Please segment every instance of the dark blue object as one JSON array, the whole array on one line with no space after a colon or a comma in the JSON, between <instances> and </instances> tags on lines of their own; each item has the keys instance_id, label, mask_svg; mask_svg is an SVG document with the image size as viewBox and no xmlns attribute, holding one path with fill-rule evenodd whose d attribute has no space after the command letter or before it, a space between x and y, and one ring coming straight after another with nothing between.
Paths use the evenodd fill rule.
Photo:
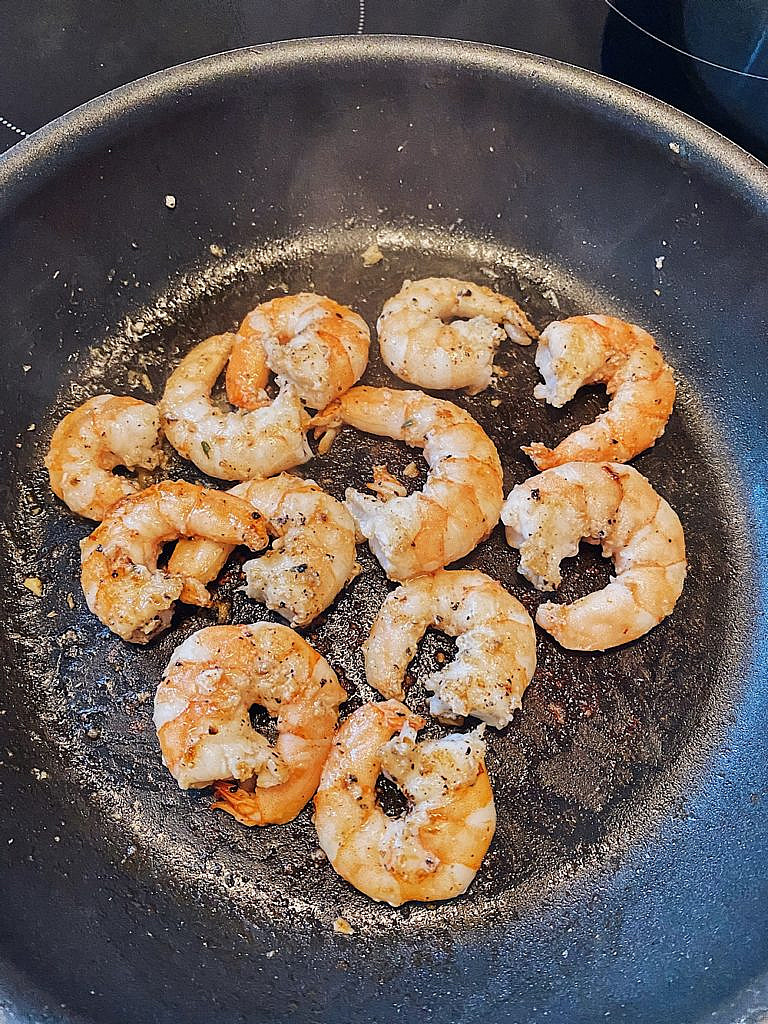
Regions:
<instances>
[{"instance_id":1,"label":"dark blue object","mask_svg":"<svg viewBox=\"0 0 768 1024\"><path fill-rule=\"evenodd\" d=\"M754 152L764 160L768 159L768 7L760 0L678 0L662 3L651 0L610 0L608 6L614 11L606 23L603 50L603 71L668 101L705 121Z\"/></svg>"}]
</instances>

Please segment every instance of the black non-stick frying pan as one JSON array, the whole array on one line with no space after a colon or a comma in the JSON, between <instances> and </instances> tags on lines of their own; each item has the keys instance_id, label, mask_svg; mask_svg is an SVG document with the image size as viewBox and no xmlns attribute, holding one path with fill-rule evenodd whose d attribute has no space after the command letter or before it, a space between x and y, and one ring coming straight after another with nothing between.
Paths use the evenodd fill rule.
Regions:
<instances>
[{"instance_id":1,"label":"black non-stick frying pan","mask_svg":"<svg viewBox=\"0 0 768 1024\"><path fill-rule=\"evenodd\" d=\"M299 42L220 55L140 81L81 108L23 143L0 162L0 327L3 399L0 440L3 473L0 884L0 1017L7 1021L185 1022L342 1021L674 1022L756 1020L768 997L759 979L768 959L765 585L768 171L733 145L660 103L591 74L537 58L479 46L412 39L369 38ZM217 610L180 609L170 632L142 650L122 643L87 613L79 586L77 541L90 529L52 498L41 463L53 423L86 397L106 390L153 399L182 352L205 335L231 327L258 299L310 287L358 307L370 321L407 275L452 274L490 284L521 299L538 324L579 311L617 312L656 333L679 379L678 403L665 436L635 463L677 510L686 528L691 573L674 614L643 640L605 654L572 655L539 633L539 668L515 722L488 742L500 824L487 861L467 895L447 905L375 905L339 879L319 854L308 809L290 826L249 830L210 808L207 793L181 792L161 764L151 719L153 689L173 646L221 613L239 622L271 617L241 594L236 560L219 585ZM508 487L534 472L518 447L531 439L554 441L604 407L604 395L585 393L559 413L537 404L532 352L505 345L498 360L506 375L481 396L454 398L475 415L499 446ZM360 643L389 584L363 547L363 573L307 637L331 660L351 694L348 709L373 696L364 681ZM365 481L375 460L397 470L414 457L404 447L345 430L330 453L302 469L336 494ZM502 580L532 611L542 598L515 573L516 557L498 532L466 560ZM605 583L610 568L587 548L568 567L563 597L571 598ZM428 636L413 667L417 679L449 645L439 634ZM376 238L386 258L365 268L360 254ZM393 383L376 358L365 380ZM337 916L351 923L352 936L333 931ZM198 480L189 466L176 461L171 471ZM426 707L417 681L410 702ZM41 579L41 596L23 585Z\"/></svg>"}]
</instances>

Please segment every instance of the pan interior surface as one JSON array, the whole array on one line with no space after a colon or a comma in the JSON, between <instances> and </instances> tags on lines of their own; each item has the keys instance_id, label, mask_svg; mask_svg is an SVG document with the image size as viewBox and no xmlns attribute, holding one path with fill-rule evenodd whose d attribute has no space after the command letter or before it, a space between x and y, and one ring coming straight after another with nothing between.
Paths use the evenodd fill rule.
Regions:
<instances>
[{"instance_id":1,"label":"pan interior surface","mask_svg":"<svg viewBox=\"0 0 768 1024\"><path fill-rule=\"evenodd\" d=\"M439 920L434 908L411 906L399 911L374 904L342 882L318 855L309 807L288 826L249 830L208 809L210 792L181 792L162 765L151 719L153 691L174 648L194 630L218 622L283 621L241 593L242 576L236 563L227 570L212 609L179 608L172 629L146 647L126 645L97 622L87 609L79 583L79 540L89 532L88 524L68 513L50 492L40 456L51 430L67 411L105 388L151 401L160 394L170 369L193 343L236 326L252 306L280 294L314 289L360 309L372 327L384 301L409 277L454 276L488 284L523 301L540 328L558 316L614 306L608 298L589 294L587 282L572 282L526 261L527 274L514 271L521 258L476 241L433 233L429 250L395 231L380 265L363 268L364 235L347 230L268 248L278 260L269 264L266 253L241 254L235 263L217 269L229 283L217 288L210 270L182 295L162 296L159 309L175 308L168 327L150 306L123 336L114 335L78 359L19 477L14 541L24 567L37 558L45 596L18 609L26 617L32 604L37 625L26 677L46 681L39 668L42 641L59 662L53 692L41 686L40 697L67 711L58 720L73 773L136 835L137 856L152 851L155 870L187 878L192 886L223 876L225 895L245 908L307 913L327 923L343 912L360 930L395 928L404 917L427 930ZM538 671L514 723L503 731L488 730L489 770L497 797L499 822L492 850L468 897L440 909L439 916L480 921L488 899L513 896L525 881L535 885L618 843L627 820L648 804L652 791L689 743L719 682L727 649L733 551L738 548L724 482L706 452L711 445L694 395L683 386L676 411L661 441L635 462L683 518L691 567L683 595L670 619L638 642L599 655L563 651L544 631L538 631ZM443 392L473 414L497 444L505 471L505 492L535 472L519 448L531 438L553 440L593 418L606 404L596 387L558 413L533 400L533 351L505 343L495 365L501 369L490 388L475 397ZM330 662L350 694L345 712L377 696L365 682L361 645L390 584L365 545L359 549L363 572L305 635ZM399 472L419 454L401 444L346 429L328 453L297 469L341 500L347 487L365 487L377 462ZM500 527L461 563L497 578L531 611L552 595L539 593L515 572L517 559ZM561 595L567 601L606 584L609 567L585 544L579 557L568 565ZM434 655L451 656L447 643L431 633L413 666L416 678L439 666ZM165 474L219 486L173 452ZM374 348L364 384L404 386L388 372ZM409 705L427 716L428 694L417 685L409 693ZM697 639L705 625L710 639L705 647ZM424 467L410 489L423 486Z\"/></svg>"},{"instance_id":2,"label":"pan interior surface","mask_svg":"<svg viewBox=\"0 0 768 1024\"><path fill-rule=\"evenodd\" d=\"M534 205L533 158L506 139L493 144L517 159L526 215L518 213L507 183L486 174L482 185L508 197L466 218L445 199L451 183L438 151L411 157L404 196L391 169L372 182L357 176L367 148L355 137L366 112L380 117L387 143L444 108L440 88L499 131L528 93L524 75L499 110L481 102L494 91L476 68L463 92L439 61L418 103L411 93L396 114L342 70L335 90L360 102L351 115L335 95L316 99L322 125L305 141L310 156L280 188L278 158L262 158L234 117L263 96L241 81L215 85L175 119L162 109L123 135L21 201L7 236L8 252L26 236L49 247L29 294L10 298L0 325L23 330L7 376L26 398L9 398L13 421L4 437L3 581L14 591L4 621L6 755L14 876L1 952L17 973L48 944L42 923L47 911L72 944L95 927L116 953L85 984L94 965L68 970L72 949L36 980L54 1015L126 1021L118 990L128 983L159 1020L307 1020L348 1019L365 1007L371 1020L393 1020L393 1006L453 1019L515 1020L508 999L528 1008L519 1019L594 1021L594 1006L564 1009L569 985L589 987L615 1020L653 1021L666 1003L649 981L661 967L648 952L647 976L634 975L629 951L641 941L642 898L630 878L675 872L655 846L667 829L683 829L677 853L689 857L702 780L712 780L719 743L750 686L743 665L753 643L755 522L741 449L734 458L733 427L707 389L731 393L707 353L682 259L661 281L653 269L660 244L684 252L673 213L651 231L639 218L631 239L615 233L621 202L611 191L605 259L574 241L600 242L574 197L557 231L573 233L570 252L548 251L545 237L522 222L551 217L552 180ZM485 733L499 822L489 854L467 895L447 904L390 907L373 903L339 879L319 852L309 807L286 826L249 830L210 808L210 792L181 791L162 764L152 721L153 692L172 651L191 631L218 622L281 621L241 593L243 553L237 554L216 586L213 609L178 608L171 629L144 648L124 644L89 615L79 584L79 542L91 529L52 497L42 462L54 424L85 399L105 391L156 401L171 370L196 341L233 328L253 305L278 295L312 289L358 309L372 328L383 303L408 278L447 275L479 282L518 299L540 329L553 319L589 311L615 314L651 329L679 379L677 404L664 436L633 463L681 516L690 572L674 613L645 638L601 655L566 652L537 627L538 670L510 727ZM536 472L519 447L533 439L554 443L607 407L602 389L584 389L561 411L534 401L534 350L503 343L492 386L479 395L441 394L470 411L498 446L506 491ZM360 646L391 583L363 545L360 575L303 635L329 660L349 694L345 714L376 696L365 682ZM418 452L345 428L329 451L296 470L341 499L347 486L362 488L380 462L414 490L426 477ZM516 573L517 559L499 528L462 563L499 579L532 613L546 599ZM606 584L612 567L584 544L566 565L559 599L570 600ZM430 630L413 662L409 706L427 712L421 678L453 650L446 638ZM183 167L189 127L199 123L207 145L195 174L226 179L190 198L194 175ZM353 125L347 177L316 137L347 132ZM382 365L374 340L363 384L403 387ZM87 205L103 186L115 207L111 233ZM151 202L122 163L129 152L153 176ZM216 484L169 450L168 476ZM157 945L170 968L194 976L165 983L150 966ZM320 215L321 181L333 170L329 187L344 216ZM290 107L293 79L277 76L264 92ZM703 977L701 1000L714 1007L730 983ZM179 193L180 225L156 204L163 191ZM92 251L63 262L71 236L94 239ZM450 984L477 985L460 1010L450 1009ZM677 1020L695 1020L700 1003L680 993ZM652 272L641 281L630 242L642 246ZM622 950L622 968L595 981L614 950ZM366 268L361 253L376 239L384 259ZM718 227L689 223L690 238L716 238ZM256 170L247 188L236 183L248 157ZM9 293L24 281L8 255ZM62 198L72 181L83 181L81 199ZM696 196L717 193L701 171ZM340 916L354 929L349 938L333 932ZM417 480L401 475L411 460L420 468ZM390 99L398 82L386 81L380 93ZM228 136L231 167L219 163ZM627 187L643 193L638 169ZM263 145L270 124L252 128ZM574 189L594 214L596 199ZM38 880L57 876L48 896ZM42 597L23 585L40 578ZM427 735L447 731L430 721Z\"/></svg>"}]
</instances>

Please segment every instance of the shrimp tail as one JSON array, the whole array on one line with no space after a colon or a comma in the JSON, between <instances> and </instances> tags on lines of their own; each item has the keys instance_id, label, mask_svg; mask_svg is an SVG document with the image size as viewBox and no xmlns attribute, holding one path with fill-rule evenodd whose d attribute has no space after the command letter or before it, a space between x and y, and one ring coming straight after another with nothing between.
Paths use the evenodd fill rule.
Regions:
<instances>
[{"instance_id":1,"label":"shrimp tail","mask_svg":"<svg viewBox=\"0 0 768 1024\"><path fill-rule=\"evenodd\" d=\"M218 782L214 784L214 800L211 805L211 810L220 809L231 815L239 822L247 826L256 826L265 824L265 821L259 798L253 793L232 782Z\"/></svg>"},{"instance_id":2,"label":"shrimp tail","mask_svg":"<svg viewBox=\"0 0 768 1024\"><path fill-rule=\"evenodd\" d=\"M528 445L521 446L521 450L527 455L539 470L545 470L553 467L559 464L557 457L556 452L540 442L533 442Z\"/></svg>"},{"instance_id":3,"label":"shrimp tail","mask_svg":"<svg viewBox=\"0 0 768 1024\"><path fill-rule=\"evenodd\" d=\"M342 412L341 403L335 400L309 420L308 429L312 430L314 439L318 441L318 453L322 455L329 451L340 431L344 421Z\"/></svg>"},{"instance_id":4,"label":"shrimp tail","mask_svg":"<svg viewBox=\"0 0 768 1024\"><path fill-rule=\"evenodd\" d=\"M343 425L344 421L341 402L338 399L333 401L322 410L316 413L309 421L309 428L313 430L314 435L316 438L330 429L338 429Z\"/></svg>"},{"instance_id":5,"label":"shrimp tail","mask_svg":"<svg viewBox=\"0 0 768 1024\"><path fill-rule=\"evenodd\" d=\"M373 705L374 710L383 720L386 725L393 733L402 731L407 725L417 731L421 730L426 724L424 719L410 710L407 706L395 699L391 699Z\"/></svg>"},{"instance_id":6,"label":"shrimp tail","mask_svg":"<svg viewBox=\"0 0 768 1024\"><path fill-rule=\"evenodd\" d=\"M185 603L199 607L209 607L212 602L212 598L206 586L200 581L190 576L183 578L183 587L180 596L180 600Z\"/></svg>"}]
</instances>

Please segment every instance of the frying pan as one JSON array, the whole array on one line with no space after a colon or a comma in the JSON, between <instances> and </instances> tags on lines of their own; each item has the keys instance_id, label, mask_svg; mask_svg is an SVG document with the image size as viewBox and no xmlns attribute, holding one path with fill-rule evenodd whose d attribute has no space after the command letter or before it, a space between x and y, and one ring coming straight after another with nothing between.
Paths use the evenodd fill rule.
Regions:
<instances>
[{"instance_id":1,"label":"frying pan","mask_svg":"<svg viewBox=\"0 0 768 1024\"><path fill-rule=\"evenodd\" d=\"M21 144L0 162L0 254L3 415L0 419L3 494L0 881L0 1002L7 1021L459 1021L755 1021L768 1002L760 977L766 966L766 471L767 171L735 146L661 103L594 75L532 56L473 45L398 37L291 42L220 55L155 75L87 104ZM455 274L490 284L522 301L538 325L579 310L618 313L656 334L679 379L679 400L665 436L635 464L676 508L685 526L691 564L686 589L672 617L639 642L600 655L568 653L539 633L539 668L515 722L488 742L500 824L486 863L467 895L449 903L391 908L372 903L336 876L318 854L309 809L287 827L248 830L209 810L207 793L180 792L161 764L151 721L152 692L170 652L186 635L222 614L237 622L271 617L240 593L236 561L218 586L216 610L179 609L171 631L142 650L123 644L88 614L79 587L77 541L90 530L51 497L41 462L54 422L87 396L107 390L155 399L171 367L194 340L231 327L256 300L311 287L358 307L370 321L407 275ZM531 394L536 375L531 351L503 346L497 383L480 397L455 396L495 438L509 488L533 472L518 447L532 438L553 442L604 408L604 395L587 391L561 412L538 407ZM365 548L359 549L364 572L307 636L336 668L350 693L349 710L369 698L359 647L388 585ZM375 460L398 472L414 455L402 446L345 430L330 452L302 469L336 494L367 479ZM501 579L532 611L541 599L515 572L516 558L499 531L465 561ZM567 568L563 596L568 600L606 582L609 567L587 547ZM416 659L411 704L426 707L418 678L450 644L430 634ZM385 259L365 268L360 254L376 238ZM393 383L375 358L365 380ZM352 936L333 930L338 916L351 923ZM178 461L170 472L200 479ZM40 597L23 585L41 579Z\"/></svg>"}]
</instances>

